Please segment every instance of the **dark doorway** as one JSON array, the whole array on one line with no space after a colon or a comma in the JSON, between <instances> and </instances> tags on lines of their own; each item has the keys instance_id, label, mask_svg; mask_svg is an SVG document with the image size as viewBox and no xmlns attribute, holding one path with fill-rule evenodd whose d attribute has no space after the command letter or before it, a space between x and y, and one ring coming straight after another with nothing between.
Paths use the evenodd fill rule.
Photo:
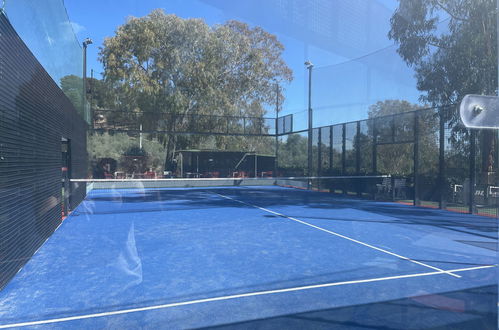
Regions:
<instances>
[{"instance_id":1,"label":"dark doorway","mask_svg":"<svg viewBox=\"0 0 499 330\"><path fill-rule=\"evenodd\" d=\"M62 138L61 143L61 151L62 159L61 168L62 180L61 178L62 186L62 218L68 215L70 208L70 198L71 194L69 181L71 177L71 161L70 142L67 138Z\"/></svg>"}]
</instances>

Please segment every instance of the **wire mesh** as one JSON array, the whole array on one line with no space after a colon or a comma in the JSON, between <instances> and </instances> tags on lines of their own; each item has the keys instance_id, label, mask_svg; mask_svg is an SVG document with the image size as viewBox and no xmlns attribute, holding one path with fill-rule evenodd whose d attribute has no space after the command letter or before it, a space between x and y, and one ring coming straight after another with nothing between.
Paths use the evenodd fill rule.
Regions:
<instances>
[{"instance_id":1,"label":"wire mesh","mask_svg":"<svg viewBox=\"0 0 499 330\"><path fill-rule=\"evenodd\" d=\"M498 216L499 195L498 172L498 132L491 130L469 130L458 124L443 120L444 113L451 113L458 110L452 106L442 108L423 109L409 112L377 117L359 121L322 127L313 131L313 171L319 175L364 175L375 174L390 175L391 179L381 184L375 194L357 193L360 189L343 181L343 186L335 185L334 192L373 198L393 200L433 208L442 208L453 211L479 214L494 217ZM306 132L300 135L303 140L298 148L293 145L299 141L294 137L289 141L284 134L281 139L286 145L288 168L301 169L290 173L305 173L306 160L291 159L288 154L296 154L299 149L302 154L306 155ZM286 157L280 153L278 157Z\"/></svg>"}]
</instances>

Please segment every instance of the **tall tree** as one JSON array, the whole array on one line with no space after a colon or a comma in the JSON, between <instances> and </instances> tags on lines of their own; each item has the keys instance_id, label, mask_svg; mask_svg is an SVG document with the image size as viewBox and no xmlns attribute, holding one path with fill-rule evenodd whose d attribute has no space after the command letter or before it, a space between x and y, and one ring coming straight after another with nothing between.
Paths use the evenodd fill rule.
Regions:
<instances>
[{"instance_id":1,"label":"tall tree","mask_svg":"<svg viewBox=\"0 0 499 330\"><path fill-rule=\"evenodd\" d=\"M82 98L83 82L82 78L75 75L68 75L61 78L60 85L61 89L70 100L81 116L83 116Z\"/></svg>"},{"instance_id":2,"label":"tall tree","mask_svg":"<svg viewBox=\"0 0 499 330\"><path fill-rule=\"evenodd\" d=\"M129 18L127 22L117 29L115 36L106 39L100 53L100 59L104 66L104 79L117 90L118 100L117 106L124 110L132 112L149 112L147 119L155 123L161 119L167 130L215 125L217 121L214 117L192 117L191 115L247 116L260 117L265 113L266 107L274 103L276 90L276 81L291 81L292 73L281 57L284 48L277 38L258 27L252 28L242 22L232 21L211 27L200 19L183 19L173 15L167 15L161 10L155 10L148 15L140 18ZM169 134L162 137L166 146L166 165L170 162L176 147L190 139ZM237 121L230 125L239 125Z\"/></svg>"},{"instance_id":3,"label":"tall tree","mask_svg":"<svg viewBox=\"0 0 499 330\"><path fill-rule=\"evenodd\" d=\"M399 5L391 19L391 29L388 36L399 44L398 52L407 63L415 69L418 89L424 92L420 99L435 106L442 106L459 103L466 94L479 94L492 95L497 93L498 46L497 41L497 21L496 0L399 0ZM491 172L492 167L498 168L493 161L496 157L497 135L490 131L481 131L479 135L480 140L481 166L483 172ZM441 113L453 132L450 142L455 146L469 141L468 131L463 130L456 107L441 107Z\"/></svg>"},{"instance_id":4,"label":"tall tree","mask_svg":"<svg viewBox=\"0 0 499 330\"><path fill-rule=\"evenodd\" d=\"M410 103L404 100L386 100L380 101L370 106L369 111L369 118L375 118L377 136L378 142L389 142L394 144L386 144L377 146L377 159L378 171L385 174L410 175L414 172L414 143L405 143L409 141L414 141L415 119L414 115L404 113L422 109L419 105ZM418 140L419 146L419 174L429 176L435 176L438 170L438 123L435 119L435 113L430 110L420 112L418 120L419 124ZM369 138L368 140L372 141L373 127L371 126L368 131ZM360 147L362 154L368 154L364 150L365 146L361 143ZM364 140L362 136L360 141Z\"/></svg>"},{"instance_id":5,"label":"tall tree","mask_svg":"<svg viewBox=\"0 0 499 330\"><path fill-rule=\"evenodd\" d=\"M412 66L416 72L418 89L424 92L420 99L435 106L440 106L458 103L467 94L494 94L497 89L497 39L496 0L399 0L399 5L391 19L391 29L388 36L399 44L398 52L408 65ZM459 121L457 113L451 108L446 108L445 116L453 124Z\"/></svg>"}]
</instances>

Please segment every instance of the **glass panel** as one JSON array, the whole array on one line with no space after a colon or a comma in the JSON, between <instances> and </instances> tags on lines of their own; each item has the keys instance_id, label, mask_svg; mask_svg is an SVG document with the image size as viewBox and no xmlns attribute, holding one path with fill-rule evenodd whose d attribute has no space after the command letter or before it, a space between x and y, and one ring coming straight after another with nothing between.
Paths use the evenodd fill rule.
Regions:
<instances>
[{"instance_id":1,"label":"glass panel","mask_svg":"<svg viewBox=\"0 0 499 330\"><path fill-rule=\"evenodd\" d=\"M73 25L68 16L63 0L45 1L35 1L21 0L19 1L2 1L0 5L5 5L5 11L10 22L23 41L48 73L64 92L74 105L81 117L90 123L89 113L84 113L83 103L83 86L82 73L83 57L82 48L74 32Z\"/></svg>"}]
</instances>

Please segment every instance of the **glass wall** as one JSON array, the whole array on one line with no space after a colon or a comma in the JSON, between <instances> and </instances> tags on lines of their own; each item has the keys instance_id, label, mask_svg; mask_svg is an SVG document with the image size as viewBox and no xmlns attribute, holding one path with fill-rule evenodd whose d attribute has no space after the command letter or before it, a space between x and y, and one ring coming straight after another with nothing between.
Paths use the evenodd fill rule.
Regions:
<instances>
[{"instance_id":1,"label":"glass wall","mask_svg":"<svg viewBox=\"0 0 499 330\"><path fill-rule=\"evenodd\" d=\"M13 1L5 1L4 10L8 19L20 37L40 63L71 101L81 116L90 124L89 112L84 110L83 101L83 57L82 48L75 34L75 30L79 27L70 21L63 0L17 0Z\"/></svg>"}]
</instances>

